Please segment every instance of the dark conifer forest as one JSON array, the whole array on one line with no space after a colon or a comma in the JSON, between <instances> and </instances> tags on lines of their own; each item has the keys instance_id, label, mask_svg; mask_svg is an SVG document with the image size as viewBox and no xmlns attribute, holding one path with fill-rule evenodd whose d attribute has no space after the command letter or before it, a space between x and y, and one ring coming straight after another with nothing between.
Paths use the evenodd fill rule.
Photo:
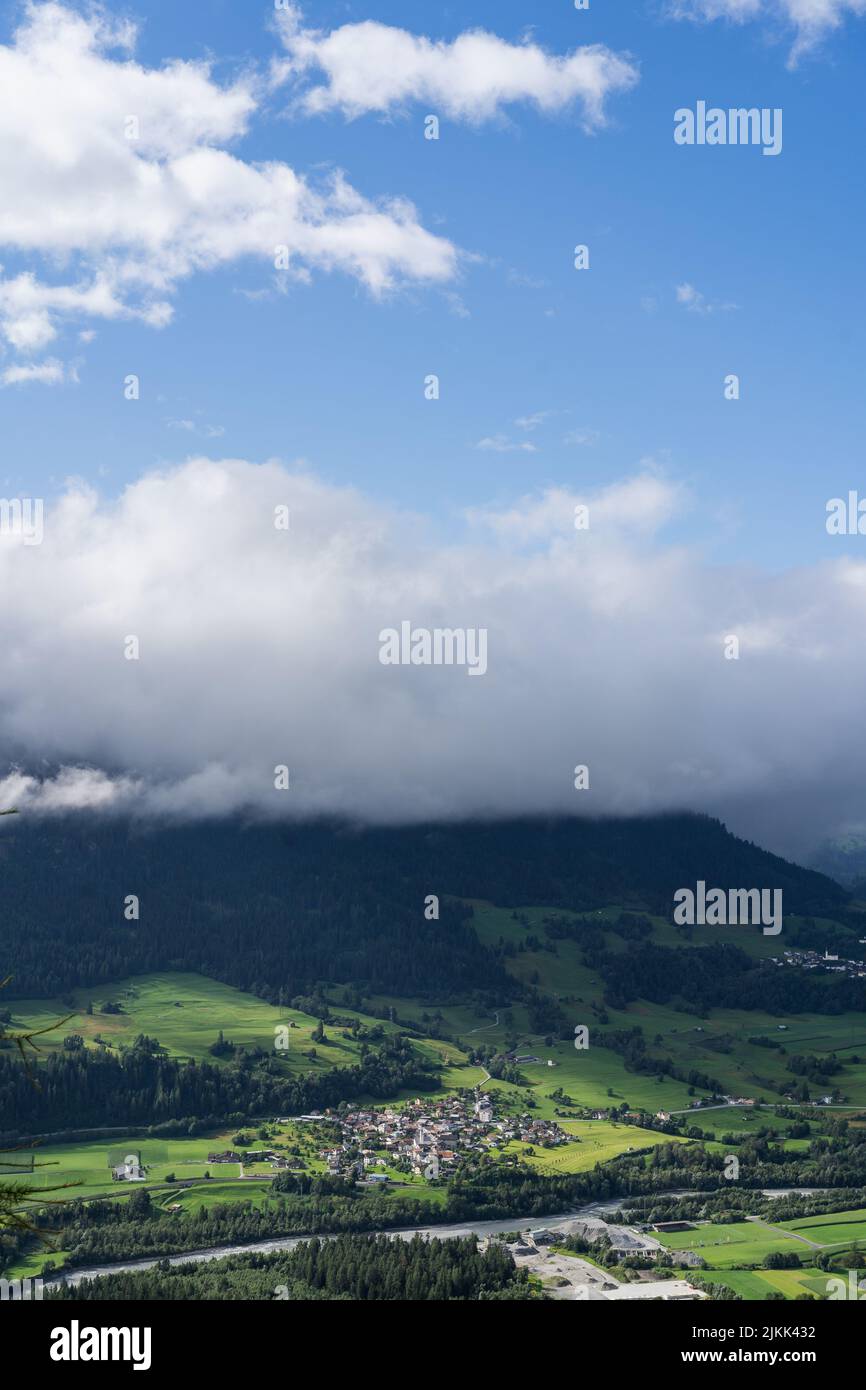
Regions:
<instances>
[{"instance_id":1,"label":"dark conifer forest","mask_svg":"<svg viewBox=\"0 0 866 1390\"><path fill-rule=\"evenodd\" d=\"M160 828L85 817L33 825L4 820L1 841L3 971L13 976L5 998L55 997L76 986L94 985L160 969L200 971L273 1002L307 992L321 979L398 995L470 994L474 989L507 998L514 984L471 929L471 910L455 899L482 899L513 907L536 903L578 911L615 903L668 916L676 888L697 881L782 888L786 912L844 918L848 896L837 884L734 837L717 821L696 815L614 821L546 820L359 830L327 824L292 827L213 824ZM423 904L429 893L441 897L440 919L435 932L424 929ZM140 898L140 920L125 921L123 904L130 893Z\"/></svg>"}]
</instances>

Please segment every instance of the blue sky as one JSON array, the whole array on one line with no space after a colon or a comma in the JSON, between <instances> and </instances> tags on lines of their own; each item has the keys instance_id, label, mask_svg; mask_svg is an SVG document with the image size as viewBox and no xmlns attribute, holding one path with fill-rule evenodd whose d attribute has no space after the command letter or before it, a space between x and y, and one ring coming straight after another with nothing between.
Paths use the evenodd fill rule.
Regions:
<instances>
[{"instance_id":1,"label":"blue sky","mask_svg":"<svg viewBox=\"0 0 866 1390\"><path fill-rule=\"evenodd\" d=\"M393 3L334 4L308 0L304 21L318 30L369 19L450 40L470 26L484 27L517 44L525 34L554 54L598 42L640 64L639 85L608 100L608 126L587 135L575 109L544 116L523 102L478 128L443 116L440 141L423 140L424 104L382 117L286 116L286 91L272 93L231 150L248 161L283 159L303 174L338 165L361 194L411 198L422 224L472 255L447 286L408 285L378 299L342 271L313 270L311 282L257 299L274 281L267 264L244 258L182 280L174 297L174 322L159 331L137 322L98 323L95 341L79 347L71 324L50 351L78 361L78 384L12 386L0 398L8 440L3 487L49 493L69 472L115 491L150 467L181 460L191 449L255 460L304 458L323 477L432 515L448 534L459 534L461 510L554 485L593 489L623 478L647 458L691 491L691 507L672 528L672 537L705 546L708 558L780 568L858 544L824 535L825 500L859 484L864 430L862 272L863 25L855 19L789 70L790 33L773 24L667 22L654 0L594 0L588 13L561 0L413 6ZM155 68L171 58L214 60L214 80L231 81L246 64L266 65L279 50L268 5L149 2L127 11L140 25L135 57ZM672 140L674 110L702 99L721 106L782 107L784 152L773 160L752 148L679 148ZM9 247L2 255L6 275L36 266L48 280L60 273L41 257ZM713 312L690 311L675 299L679 284L692 284ZM478 450L479 440L500 438L534 445L535 452ZM143 397L132 406L121 394L126 372L140 374ZM742 399L726 403L721 384L728 371L741 375ZM441 400L425 402L422 381L432 371L442 378ZM573 271L574 243L590 244L592 269ZM2 39L9 42L21 9L4 4ZM513 422L549 411L531 432Z\"/></svg>"}]
</instances>

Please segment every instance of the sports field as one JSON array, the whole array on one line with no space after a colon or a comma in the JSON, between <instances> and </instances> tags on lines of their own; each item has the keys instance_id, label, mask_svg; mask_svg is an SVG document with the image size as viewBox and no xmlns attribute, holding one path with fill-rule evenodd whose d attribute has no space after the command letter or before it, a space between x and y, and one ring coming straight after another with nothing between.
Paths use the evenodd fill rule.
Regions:
<instances>
[{"instance_id":1,"label":"sports field","mask_svg":"<svg viewBox=\"0 0 866 1390\"><path fill-rule=\"evenodd\" d=\"M701 1256L711 1268L730 1269L751 1264L760 1264L768 1254L779 1251L800 1254L806 1264L813 1252L781 1227L770 1227L758 1222L745 1221L731 1224L706 1224L686 1232L667 1233L653 1232L662 1245L671 1250L690 1250Z\"/></svg>"}]
</instances>

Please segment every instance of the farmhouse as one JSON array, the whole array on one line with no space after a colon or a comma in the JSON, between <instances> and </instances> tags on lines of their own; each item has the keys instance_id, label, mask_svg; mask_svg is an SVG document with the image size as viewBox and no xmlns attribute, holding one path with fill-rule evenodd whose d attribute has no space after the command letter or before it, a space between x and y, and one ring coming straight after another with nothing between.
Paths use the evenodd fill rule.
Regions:
<instances>
[{"instance_id":1,"label":"farmhouse","mask_svg":"<svg viewBox=\"0 0 866 1390\"><path fill-rule=\"evenodd\" d=\"M112 1168L112 1181L145 1181L145 1174L138 1155L129 1155L122 1163Z\"/></svg>"}]
</instances>

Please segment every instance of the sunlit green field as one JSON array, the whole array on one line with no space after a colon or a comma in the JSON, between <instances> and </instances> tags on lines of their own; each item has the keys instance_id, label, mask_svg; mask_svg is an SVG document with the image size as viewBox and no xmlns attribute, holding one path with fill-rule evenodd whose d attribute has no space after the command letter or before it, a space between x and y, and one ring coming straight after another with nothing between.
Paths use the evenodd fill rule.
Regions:
<instances>
[{"instance_id":1,"label":"sunlit green field","mask_svg":"<svg viewBox=\"0 0 866 1390\"><path fill-rule=\"evenodd\" d=\"M711 1269L729 1272L724 1281L745 1297L767 1297L756 1290L755 1280L792 1298L803 1292L824 1292L828 1276L815 1268L800 1270L747 1270L737 1267L761 1263L771 1252L796 1253L804 1266L809 1266L819 1250L844 1250L858 1239L866 1241L866 1211L859 1210L798 1219L771 1225L766 1222L743 1222L730 1225L701 1225L691 1231L676 1233L655 1233L662 1244L670 1250L690 1250L700 1255ZM715 1276L704 1273L701 1277L711 1279Z\"/></svg>"},{"instance_id":2,"label":"sunlit green field","mask_svg":"<svg viewBox=\"0 0 866 1390\"><path fill-rule=\"evenodd\" d=\"M40 1039L40 1046L45 1052L60 1047L65 1033L79 1033L90 1045L98 1033L110 1046L129 1045L141 1033L158 1040L172 1056L217 1061L208 1053L221 1031L233 1043L253 1048L274 1049L278 1026L289 1026L287 1061L307 1070L314 1064L299 1054L312 1046L311 1035L317 1021L291 1008L279 1009L249 994L200 975L185 973L161 973L127 979L112 985L74 992L74 1008L57 1001L14 1001L12 1028L17 1031L45 1028L68 1012L74 1015L62 1028ZM317 1047L320 1066L351 1065L357 1060L359 1046L335 1030L330 1045ZM103 1014L100 1009L109 1000L122 1006L122 1014ZM93 1015L87 1013L88 1002L93 1004Z\"/></svg>"},{"instance_id":3,"label":"sunlit green field","mask_svg":"<svg viewBox=\"0 0 866 1390\"><path fill-rule=\"evenodd\" d=\"M264 1205L269 1195L271 1185L267 1182L248 1181L233 1184L217 1181L199 1184L194 1187L160 1192L158 1205L164 1209L177 1204L184 1211L194 1211L232 1201L249 1201L258 1207Z\"/></svg>"},{"instance_id":4,"label":"sunlit green field","mask_svg":"<svg viewBox=\"0 0 866 1390\"><path fill-rule=\"evenodd\" d=\"M781 1227L804 1237L821 1245L836 1245L848 1242L866 1241L866 1211L859 1210L834 1213L804 1218L780 1223Z\"/></svg>"},{"instance_id":5,"label":"sunlit green field","mask_svg":"<svg viewBox=\"0 0 866 1390\"><path fill-rule=\"evenodd\" d=\"M713 1283L726 1285L746 1300L763 1301L772 1293L782 1293L786 1299L795 1299L804 1293L822 1296L826 1290L828 1276L819 1274L816 1270L784 1270L780 1271L731 1269L733 1270L689 1271L689 1280L694 1283Z\"/></svg>"},{"instance_id":6,"label":"sunlit green field","mask_svg":"<svg viewBox=\"0 0 866 1390\"><path fill-rule=\"evenodd\" d=\"M554 1176L591 1170L597 1163L609 1161L624 1153L656 1146L668 1142L687 1142L634 1126L610 1123L605 1121L573 1122L561 1121L563 1129L580 1141L565 1146L548 1149L514 1140L503 1149L506 1154L516 1155L539 1172ZM534 1147L534 1154L528 1151Z\"/></svg>"},{"instance_id":7,"label":"sunlit green field","mask_svg":"<svg viewBox=\"0 0 866 1390\"><path fill-rule=\"evenodd\" d=\"M21 1032L47 1028L68 1013L75 1015L38 1041L44 1053L59 1049L66 1034L78 1033L88 1046L96 1046L97 1034L112 1048L128 1047L140 1033L155 1039L173 1056L222 1065L209 1051L221 1033L235 1045L270 1050L288 1038L288 1049L279 1048L276 1053L289 1072L311 1072L358 1064L361 1045L337 1026L326 1026L326 1041L313 1044L312 1035L318 1020L291 1008L277 1008L249 994L200 975L170 972L130 978L112 985L74 992L74 1007L55 1001L13 1001L11 1030ZM460 1069L465 1056L449 1042L425 1041L415 1044L423 1055L448 1067L442 1082L447 1086L470 1086L484 1077L478 1069ZM334 1012L393 1034L398 1026L334 1004ZM107 1001L120 1004L122 1014L105 1014L100 1011Z\"/></svg>"},{"instance_id":8,"label":"sunlit green field","mask_svg":"<svg viewBox=\"0 0 866 1390\"><path fill-rule=\"evenodd\" d=\"M780 1103L780 1088L793 1082L786 1065L790 1053L836 1054L845 1070L834 1079L852 1106L866 1105L866 1018L863 1014L782 1016L734 1010L713 1010L706 1019L670 1007L636 999L624 1011L609 1010L609 1023L597 1026L599 1040L607 1030L642 1026L651 1052L670 1058L686 1071L695 1068L717 1079L724 1094ZM537 979L542 988L558 996L573 996L577 1001L575 1022L592 1027L592 1016L583 1005L600 1000L603 992L599 975L582 965L579 943L557 939L554 954L548 951L522 952L508 961L508 969L524 983ZM656 1080L627 1075L616 1057L602 1065L589 1054L585 1059L586 1104L600 1103L598 1084L624 1094L635 1107L685 1109L691 1101L686 1087L666 1079L655 1092ZM619 916L619 907L583 914L534 907L519 909L529 926L514 920L512 910L474 901L473 927L487 944L522 941L531 933L545 941L543 918L554 915L604 930L606 922ZM758 960L776 956L783 949L776 938L765 937L758 930L742 929L735 942ZM684 942L670 922L645 914L653 922L655 944L680 947ZM731 938L716 927L695 927L690 945L701 946ZM613 952L625 949L623 939L610 930L605 932L605 947ZM780 1043L787 1052L748 1043L748 1037L765 1036ZM718 1050L728 1038L731 1051ZM523 1033L524 1025L518 1016L516 1027ZM493 1030L480 1036L495 1038Z\"/></svg>"},{"instance_id":9,"label":"sunlit green field","mask_svg":"<svg viewBox=\"0 0 866 1390\"><path fill-rule=\"evenodd\" d=\"M224 1131L214 1136L163 1140L134 1137L42 1146L7 1155L11 1163L19 1164L33 1161L33 1171L23 1172L8 1165L0 1171L31 1186L51 1186L60 1183L73 1185L67 1189L50 1195L63 1198L91 1197L106 1193L121 1198L144 1184L112 1180L111 1168L127 1155L138 1154L146 1169L146 1185L163 1183L172 1172L178 1180L203 1179L208 1170L213 1176L239 1176L239 1165L208 1165L208 1152L229 1149L233 1131Z\"/></svg>"},{"instance_id":10,"label":"sunlit green field","mask_svg":"<svg viewBox=\"0 0 866 1390\"><path fill-rule=\"evenodd\" d=\"M692 1231L673 1233L652 1232L662 1245L671 1250L690 1250L700 1255L711 1268L728 1269L743 1265L760 1264L768 1254L778 1251L799 1254L805 1263L811 1259L812 1252L808 1246L797 1241L781 1227L770 1228L758 1222L740 1222L732 1224L711 1224L697 1227Z\"/></svg>"},{"instance_id":11,"label":"sunlit green field","mask_svg":"<svg viewBox=\"0 0 866 1390\"><path fill-rule=\"evenodd\" d=\"M268 1148L300 1162L304 1171L319 1173L327 1167L321 1156L324 1140L319 1126L301 1123L267 1124L268 1138L259 1138L256 1125L248 1124L239 1132L224 1128L203 1136L159 1140L133 1135L67 1143L41 1145L5 1155L8 1162L0 1168L9 1178L34 1186L71 1185L51 1195L61 1201L107 1195L121 1199L142 1186L152 1187L167 1183L172 1174L175 1182L204 1181L209 1173L211 1182L244 1189L253 1178L271 1179L274 1171L269 1163L246 1164L208 1162L208 1153ZM132 1154L138 1155L145 1172L145 1183L112 1179L111 1168ZM33 1162L32 1170L23 1171L20 1165ZM235 1144L234 1138L243 1137L249 1143Z\"/></svg>"}]
</instances>

